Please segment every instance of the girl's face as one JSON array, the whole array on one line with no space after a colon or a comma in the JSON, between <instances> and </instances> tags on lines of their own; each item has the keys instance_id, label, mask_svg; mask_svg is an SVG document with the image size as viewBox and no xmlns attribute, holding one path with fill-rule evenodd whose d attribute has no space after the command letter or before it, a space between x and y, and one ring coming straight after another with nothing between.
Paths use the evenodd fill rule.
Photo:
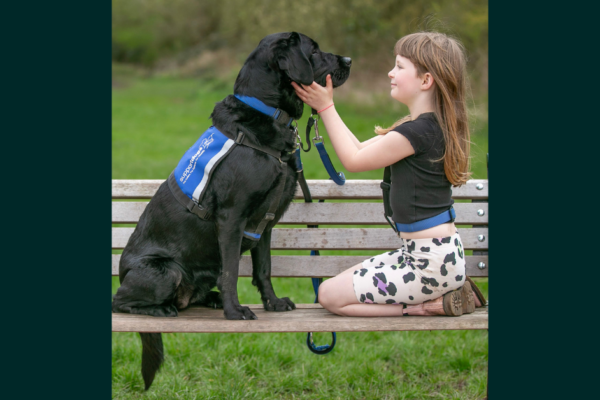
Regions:
<instances>
[{"instance_id":1,"label":"girl's face","mask_svg":"<svg viewBox=\"0 0 600 400\"><path fill-rule=\"evenodd\" d=\"M422 90L422 79L418 77L416 68L412 62L408 59L397 54L394 67L388 74L388 76L391 80L391 97L408 106L410 106L413 101Z\"/></svg>"}]
</instances>

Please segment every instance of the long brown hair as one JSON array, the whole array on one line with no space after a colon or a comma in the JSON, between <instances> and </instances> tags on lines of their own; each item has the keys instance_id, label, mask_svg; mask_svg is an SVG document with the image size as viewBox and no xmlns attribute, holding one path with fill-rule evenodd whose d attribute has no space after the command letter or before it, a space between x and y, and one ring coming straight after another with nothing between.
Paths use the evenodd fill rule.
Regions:
<instances>
[{"instance_id":1,"label":"long brown hair","mask_svg":"<svg viewBox=\"0 0 600 400\"><path fill-rule=\"evenodd\" d=\"M453 186L461 186L468 180L471 174L469 170L470 136L466 103L467 82L466 78L466 58L463 45L457 40L441 33L431 32L419 32L402 37L396 44L394 49L395 55L399 55L408 59L416 66L418 78L429 72L434 80L434 111L443 133L445 141L445 153L439 161L444 160L444 169L447 178ZM375 131L378 135L385 134L397 126L412 119L409 115L400 119L387 129L376 126Z\"/></svg>"}]
</instances>

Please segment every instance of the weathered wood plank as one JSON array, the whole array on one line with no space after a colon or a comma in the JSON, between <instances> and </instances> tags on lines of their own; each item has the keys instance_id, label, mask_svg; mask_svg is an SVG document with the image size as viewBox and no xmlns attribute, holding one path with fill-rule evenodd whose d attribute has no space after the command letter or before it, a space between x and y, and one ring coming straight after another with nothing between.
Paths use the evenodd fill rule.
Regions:
<instances>
[{"instance_id":1,"label":"weathered wood plank","mask_svg":"<svg viewBox=\"0 0 600 400\"><path fill-rule=\"evenodd\" d=\"M382 199L382 193L380 187L380 180L360 180L354 179L346 181L344 185L340 186L329 180L307 180L313 199ZM148 199L152 197L164 180L112 180L112 195L113 199ZM452 188L454 199L488 199L488 180L469 180L466 184L459 188ZM298 185L295 195L295 199L303 199L302 193ZM478 184L482 185L482 190L477 189Z\"/></svg>"},{"instance_id":2,"label":"weathered wood plank","mask_svg":"<svg viewBox=\"0 0 600 400\"><path fill-rule=\"evenodd\" d=\"M315 202L313 203L292 203L279 222L281 224L316 225L324 224L347 225L389 225L383 215L383 203L321 203ZM477 225L488 224L488 203L456 203L454 207L457 215L456 224L467 225ZM112 223L137 223L148 202L112 202ZM478 216L478 210L483 211L483 215Z\"/></svg>"},{"instance_id":3,"label":"weathered wood plank","mask_svg":"<svg viewBox=\"0 0 600 400\"><path fill-rule=\"evenodd\" d=\"M386 250L399 248L401 244L399 239L392 229L378 228L320 228L316 229L304 228L280 228L272 230L271 246L273 250L354 250ZM465 249L470 250L474 249L483 250L488 249L488 228L458 228ZM124 248L134 228L112 228L112 249L118 249ZM484 241L478 241L478 235L484 235Z\"/></svg>"},{"instance_id":4,"label":"weathered wood plank","mask_svg":"<svg viewBox=\"0 0 600 400\"><path fill-rule=\"evenodd\" d=\"M312 257L307 255L305 256L271 256L272 268L272 277L332 277L355 265L359 264L369 256L326 256ZM466 267L467 275L474 277L488 277L489 266L488 256L466 256ZM242 256L240 263L239 276L244 277L251 277L252 273L251 256ZM112 276L118 276L120 255L112 254ZM483 270L477 266L479 262L484 262L486 266Z\"/></svg>"},{"instance_id":5,"label":"weathered wood plank","mask_svg":"<svg viewBox=\"0 0 600 400\"><path fill-rule=\"evenodd\" d=\"M126 314L112 314L112 330L116 332L195 332L199 333L220 332L226 333L239 332L321 332L370 331L409 331L432 330L476 330L488 329L488 313L486 308L479 308L473 313L455 317L440 316L426 317L422 316L386 317L344 317L333 314L317 305L312 305L306 308L299 304L297 309L289 312L267 312L262 309L262 305L253 305L251 308L258 318L257 320L224 320L223 310L200 307L194 307L180 312L178 317L172 318L165 318Z\"/></svg>"}]
</instances>

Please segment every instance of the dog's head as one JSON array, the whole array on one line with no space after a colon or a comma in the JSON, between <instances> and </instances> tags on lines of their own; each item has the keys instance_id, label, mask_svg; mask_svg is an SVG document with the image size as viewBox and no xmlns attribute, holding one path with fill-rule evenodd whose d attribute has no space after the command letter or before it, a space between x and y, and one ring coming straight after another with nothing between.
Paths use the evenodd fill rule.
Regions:
<instances>
[{"instance_id":1,"label":"dog's head","mask_svg":"<svg viewBox=\"0 0 600 400\"><path fill-rule=\"evenodd\" d=\"M266 104L273 107L281 108L298 120L302 115L303 103L296 95L290 81L308 85L314 81L321 85L325 85L326 75L331 74L333 87L337 87L343 84L349 77L351 64L350 58L323 52L315 41L305 35L295 32L287 32L269 35L263 38L255 50L249 55L236 80L234 87L234 93L258 98Z\"/></svg>"}]
</instances>

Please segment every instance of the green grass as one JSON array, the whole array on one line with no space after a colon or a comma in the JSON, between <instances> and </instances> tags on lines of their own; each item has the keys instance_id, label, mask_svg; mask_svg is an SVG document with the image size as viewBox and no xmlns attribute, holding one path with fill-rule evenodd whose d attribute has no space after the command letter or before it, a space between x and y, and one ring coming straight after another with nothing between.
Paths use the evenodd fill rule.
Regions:
<instances>
[{"instance_id":1,"label":"green grass","mask_svg":"<svg viewBox=\"0 0 600 400\"><path fill-rule=\"evenodd\" d=\"M384 332L338 333L335 351L325 356L317 356L307 350L305 333L266 334L163 334L166 359L151 389L145 394L140 371L141 347L139 336L133 333L113 333L113 397L117 399L364 399L479 399L485 397L488 353L488 331L425 331L421 332ZM235 76L225 82L160 77L144 78L121 66L116 66L113 79L118 85L113 92L113 179L165 179L188 148L210 124L209 116L215 103L231 93ZM374 126L392 124L404 111L385 97L371 106L350 103L336 97L336 106L348 127L363 141L372 136ZM290 297L297 303L310 303L315 300L311 282L309 278L272 278L277 295ZM487 118L479 117L479 122L473 126L473 178L486 178L485 157L487 150ZM316 151L302 154L306 177L310 179L328 179ZM238 285L240 303L260 303L260 296L248 278L239 278ZM345 172L347 179L381 179L383 170L358 173ZM329 342L331 334L318 332L314 337L318 345ZM370 256L377 251L348 252L332 251L321 254L348 254ZM343 170L326 137L326 145L336 169ZM310 109L306 109L299 126L302 137ZM478 283L487 296L487 279L477 279ZM112 293L119 287L118 277L112 278ZM287 251L274 251L273 254L293 254ZM327 135L321 123L321 134ZM309 254L301 251L294 254Z\"/></svg>"}]
</instances>

